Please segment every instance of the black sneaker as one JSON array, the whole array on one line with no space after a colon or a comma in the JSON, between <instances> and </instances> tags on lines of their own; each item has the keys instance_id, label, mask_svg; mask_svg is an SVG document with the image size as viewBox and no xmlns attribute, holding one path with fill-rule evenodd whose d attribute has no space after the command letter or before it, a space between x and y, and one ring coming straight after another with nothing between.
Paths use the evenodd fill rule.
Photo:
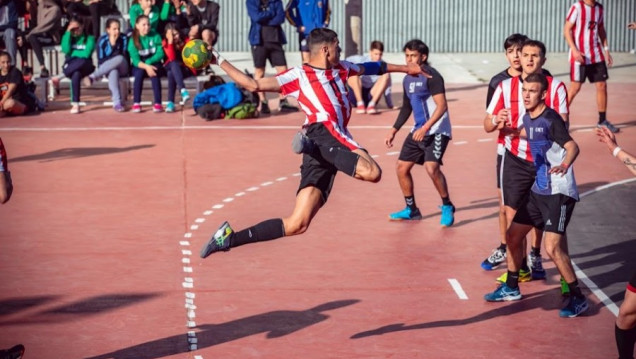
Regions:
<instances>
[{"instance_id":1,"label":"black sneaker","mask_svg":"<svg viewBox=\"0 0 636 359\"><path fill-rule=\"evenodd\" d=\"M271 112L267 101L262 101L261 104L261 108L260 113L265 114L270 114Z\"/></svg>"},{"instance_id":2,"label":"black sneaker","mask_svg":"<svg viewBox=\"0 0 636 359\"><path fill-rule=\"evenodd\" d=\"M609 129L612 133L616 133L620 132L620 129L616 127L608 121L606 120L598 124L597 125L598 128L605 127Z\"/></svg>"},{"instance_id":3,"label":"black sneaker","mask_svg":"<svg viewBox=\"0 0 636 359\"><path fill-rule=\"evenodd\" d=\"M303 132L298 132L294 137L292 141L292 149L294 153L299 154L303 153L306 154L310 154L315 150L316 146L313 140L309 139Z\"/></svg>"},{"instance_id":4,"label":"black sneaker","mask_svg":"<svg viewBox=\"0 0 636 359\"><path fill-rule=\"evenodd\" d=\"M288 99L282 99L280 102L279 107L279 111L282 112L297 112L300 110L296 107L291 105L287 100Z\"/></svg>"},{"instance_id":5,"label":"black sneaker","mask_svg":"<svg viewBox=\"0 0 636 359\"><path fill-rule=\"evenodd\" d=\"M48 69L44 68L40 71L40 78L49 78L50 75Z\"/></svg>"},{"instance_id":6,"label":"black sneaker","mask_svg":"<svg viewBox=\"0 0 636 359\"><path fill-rule=\"evenodd\" d=\"M7 350L0 350L0 359L21 359L23 356L25 349L24 345L19 344Z\"/></svg>"},{"instance_id":7,"label":"black sneaker","mask_svg":"<svg viewBox=\"0 0 636 359\"><path fill-rule=\"evenodd\" d=\"M230 251L230 241L232 236L234 232L227 221L223 223L206 244L200 251L200 258L206 258L211 254L215 252L222 251Z\"/></svg>"}]
</instances>

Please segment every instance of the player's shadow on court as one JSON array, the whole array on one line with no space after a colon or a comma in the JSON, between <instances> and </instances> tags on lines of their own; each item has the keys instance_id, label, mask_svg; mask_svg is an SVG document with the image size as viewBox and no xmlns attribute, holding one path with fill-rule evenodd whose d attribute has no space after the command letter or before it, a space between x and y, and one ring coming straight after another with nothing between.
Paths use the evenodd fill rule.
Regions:
<instances>
[{"instance_id":1,"label":"player's shadow on court","mask_svg":"<svg viewBox=\"0 0 636 359\"><path fill-rule=\"evenodd\" d=\"M93 156L112 154L150 148L156 146L153 144L147 144L145 145L141 145L125 147L104 147L82 148L66 148L57 150L35 155L23 156L22 157L10 158L9 162L35 161L48 162L58 160L72 159Z\"/></svg>"},{"instance_id":2,"label":"player's shadow on court","mask_svg":"<svg viewBox=\"0 0 636 359\"><path fill-rule=\"evenodd\" d=\"M70 303L39 311L39 312L8 321L0 321L0 326L15 325L28 325L36 323L57 323L71 321L75 320L79 317L94 315L118 309L123 307L128 306L157 297L159 293L129 293L125 294L111 294L92 297ZM5 300L0 302L0 315L7 315L16 313L36 306L40 306L59 298L55 296L41 296L43 297L20 298Z\"/></svg>"},{"instance_id":3,"label":"player's shadow on court","mask_svg":"<svg viewBox=\"0 0 636 359\"><path fill-rule=\"evenodd\" d=\"M461 212L475 209L490 208L497 208L499 205L497 197L493 201L491 197L490 199L472 201L470 205L456 208L455 219L461 218ZM455 222L452 227L457 227L465 225L474 222L487 219L496 218L499 212L498 211L484 216L470 219L465 219ZM440 216L442 212L438 211L433 213L422 216L422 221L426 219Z\"/></svg>"},{"instance_id":4,"label":"player's shadow on court","mask_svg":"<svg viewBox=\"0 0 636 359\"><path fill-rule=\"evenodd\" d=\"M538 308L554 312L554 316L558 316L558 311L562 305L559 294L553 289L546 289L546 290L526 295L519 301L499 303L487 303L495 308L486 312L467 318L461 319L453 319L427 322L411 325L406 325L403 323L392 324L355 334L350 337L352 339L357 339L403 331L441 328L467 325L489 320L499 317L513 315ZM589 302L590 307L584 316L592 316L598 314L602 305Z\"/></svg>"},{"instance_id":5,"label":"player's shadow on court","mask_svg":"<svg viewBox=\"0 0 636 359\"><path fill-rule=\"evenodd\" d=\"M285 310L269 312L219 324L206 324L199 326L196 335L198 349L217 345L257 334L266 334L266 339L275 339L295 332L328 319L328 315L322 313L358 303L357 299L330 302L302 311L295 311ZM151 359L189 352L185 335L182 333L177 335L148 342L93 357L87 359Z\"/></svg>"},{"instance_id":6,"label":"player's shadow on court","mask_svg":"<svg viewBox=\"0 0 636 359\"><path fill-rule=\"evenodd\" d=\"M22 311L27 310L31 308L40 306L57 299L59 296L48 295L50 296L37 296L29 297L11 298L0 301L0 316L12 315Z\"/></svg>"}]
</instances>

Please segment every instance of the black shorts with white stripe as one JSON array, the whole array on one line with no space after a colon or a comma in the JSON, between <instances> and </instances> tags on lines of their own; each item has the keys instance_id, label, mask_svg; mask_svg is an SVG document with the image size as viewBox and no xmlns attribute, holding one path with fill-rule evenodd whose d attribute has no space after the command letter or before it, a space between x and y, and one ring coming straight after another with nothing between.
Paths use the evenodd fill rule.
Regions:
<instances>
[{"instance_id":1,"label":"black shorts with white stripe","mask_svg":"<svg viewBox=\"0 0 636 359\"><path fill-rule=\"evenodd\" d=\"M561 234L565 234L567 226L571 218L576 202L574 198L561 194L547 195L543 195L531 192L527 202L519 208L512 222L529 225L550 232Z\"/></svg>"},{"instance_id":2,"label":"black shorts with white stripe","mask_svg":"<svg viewBox=\"0 0 636 359\"><path fill-rule=\"evenodd\" d=\"M421 165L425 162L437 162L441 165L443 165L442 159L450 139L449 137L441 134L428 135L424 137L422 141L415 141L413 138L413 134L411 131L406 138L403 145L399 156L399 160L408 162L412 162Z\"/></svg>"}]
</instances>

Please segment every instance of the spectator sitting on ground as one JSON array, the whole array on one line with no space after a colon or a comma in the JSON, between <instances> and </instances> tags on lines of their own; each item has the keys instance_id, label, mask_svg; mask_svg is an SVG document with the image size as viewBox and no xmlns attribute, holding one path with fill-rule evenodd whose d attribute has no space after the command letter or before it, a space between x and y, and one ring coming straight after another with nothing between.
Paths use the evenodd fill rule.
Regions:
<instances>
[{"instance_id":1,"label":"spectator sitting on ground","mask_svg":"<svg viewBox=\"0 0 636 359\"><path fill-rule=\"evenodd\" d=\"M205 0L193 0L186 6L186 13L188 24L190 28L188 38L193 39L200 39L207 43L210 47L216 44L218 37L218 23L220 7L217 3Z\"/></svg>"},{"instance_id":2,"label":"spectator sitting on ground","mask_svg":"<svg viewBox=\"0 0 636 359\"><path fill-rule=\"evenodd\" d=\"M370 114L377 114L376 105L383 94L388 109L398 109L393 104L391 96L391 78L389 73L382 75L373 75L351 76L348 81L348 85L351 87L352 91L355 98L356 106L356 113L361 114L367 113ZM353 63L376 62L381 61L383 56L384 46L382 42L376 40L371 43L368 55L353 55L345 59ZM352 103L354 98L351 98Z\"/></svg>"},{"instance_id":3,"label":"spectator sitting on ground","mask_svg":"<svg viewBox=\"0 0 636 359\"><path fill-rule=\"evenodd\" d=\"M10 63L10 57L7 52L1 51L0 56L0 118L9 115L22 115L36 110L36 105L35 98L28 93L21 71Z\"/></svg>"},{"instance_id":4,"label":"spectator sitting on ground","mask_svg":"<svg viewBox=\"0 0 636 359\"><path fill-rule=\"evenodd\" d=\"M0 35L2 36L6 50L10 56L11 65L16 65L17 44L18 14L15 1L13 0L0 0Z\"/></svg>"}]
</instances>

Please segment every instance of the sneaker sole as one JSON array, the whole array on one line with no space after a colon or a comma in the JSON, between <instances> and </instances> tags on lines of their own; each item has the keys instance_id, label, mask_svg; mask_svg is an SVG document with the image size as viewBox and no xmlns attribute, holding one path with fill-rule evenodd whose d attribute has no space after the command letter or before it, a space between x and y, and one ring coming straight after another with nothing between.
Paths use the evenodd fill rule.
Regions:
<instances>
[{"instance_id":1,"label":"sneaker sole","mask_svg":"<svg viewBox=\"0 0 636 359\"><path fill-rule=\"evenodd\" d=\"M393 218L389 216L389 221L395 221L397 222L402 221L406 221L421 220L422 218L422 216L417 216L410 218Z\"/></svg>"},{"instance_id":2,"label":"sneaker sole","mask_svg":"<svg viewBox=\"0 0 636 359\"><path fill-rule=\"evenodd\" d=\"M499 299L490 299L483 298L488 302L498 302L515 301L520 300L522 297L522 295L517 295L519 296L509 296Z\"/></svg>"},{"instance_id":3,"label":"sneaker sole","mask_svg":"<svg viewBox=\"0 0 636 359\"><path fill-rule=\"evenodd\" d=\"M559 316L562 318L574 318L579 316L583 314L589 309L589 305L587 303L585 307L585 308L578 313L579 314L562 315L562 313L559 313Z\"/></svg>"},{"instance_id":4,"label":"sneaker sole","mask_svg":"<svg viewBox=\"0 0 636 359\"><path fill-rule=\"evenodd\" d=\"M490 271L495 269L504 263L501 263L493 265L489 264L491 263L486 263L482 262L481 264L481 268L487 271Z\"/></svg>"}]
</instances>

